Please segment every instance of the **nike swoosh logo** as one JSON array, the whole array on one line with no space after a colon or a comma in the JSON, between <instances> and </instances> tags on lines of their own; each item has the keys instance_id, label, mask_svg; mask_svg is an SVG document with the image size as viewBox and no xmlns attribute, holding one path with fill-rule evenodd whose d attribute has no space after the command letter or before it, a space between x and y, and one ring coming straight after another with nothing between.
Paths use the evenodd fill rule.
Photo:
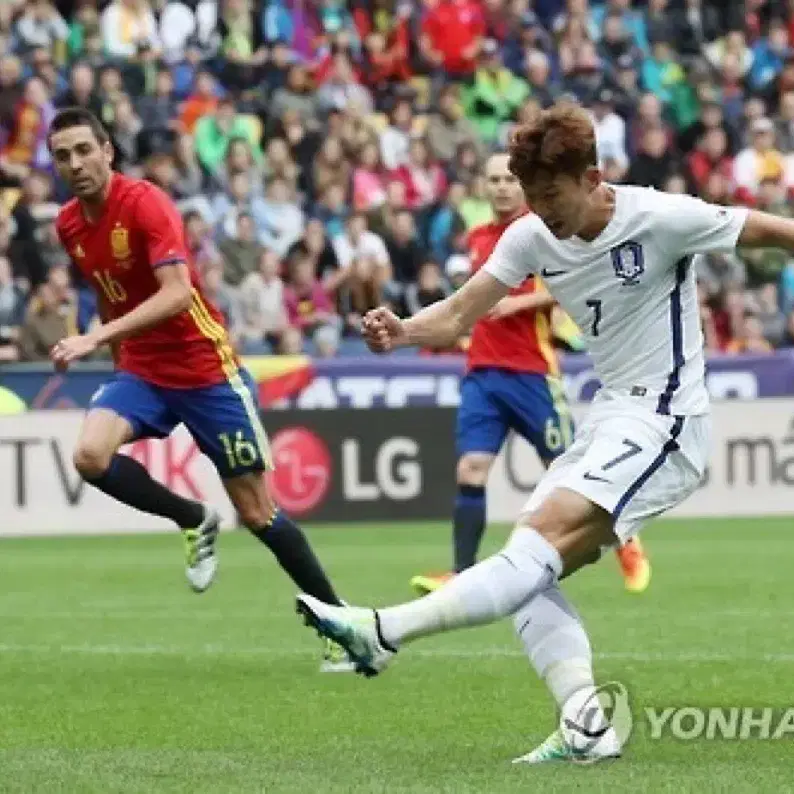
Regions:
<instances>
[{"instance_id":1,"label":"nike swoosh logo","mask_svg":"<svg viewBox=\"0 0 794 794\"><path fill-rule=\"evenodd\" d=\"M544 267L541 272L542 276L547 278L564 274L568 271L562 270L548 270Z\"/></svg>"},{"instance_id":2,"label":"nike swoosh logo","mask_svg":"<svg viewBox=\"0 0 794 794\"><path fill-rule=\"evenodd\" d=\"M587 480L606 483L611 485L611 481L605 478L592 474L588 471L584 473L583 478Z\"/></svg>"}]
</instances>

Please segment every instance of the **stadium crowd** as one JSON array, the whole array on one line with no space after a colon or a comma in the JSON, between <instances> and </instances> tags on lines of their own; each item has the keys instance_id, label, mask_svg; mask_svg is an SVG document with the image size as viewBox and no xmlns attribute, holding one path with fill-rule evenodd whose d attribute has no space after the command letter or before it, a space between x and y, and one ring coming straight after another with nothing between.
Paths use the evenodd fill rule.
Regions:
<instances>
[{"instance_id":1,"label":"stadium crowd","mask_svg":"<svg viewBox=\"0 0 794 794\"><path fill-rule=\"evenodd\" d=\"M794 197L794 0L666 0L589 2L585 0L239 0L76 0L4 0L0 13L0 361L42 360L58 338L97 321L93 293L74 274L54 231L53 219L66 196L54 180L46 142L47 125L58 107L82 104L101 118L112 134L119 170L151 179L173 197L184 215L188 240L207 293L221 307L241 352L308 352L329 357L353 348L362 312L385 300L407 315L448 294L467 278L466 231L491 218L480 166L488 153L504 146L512 127L534 108L567 96L592 110L601 164L607 179L696 194L713 202L746 204L789 215ZM711 352L765 351L794 344L794 258L782 250L705 257L698 264L706 345Z\"/></svg>"}]
</instances>

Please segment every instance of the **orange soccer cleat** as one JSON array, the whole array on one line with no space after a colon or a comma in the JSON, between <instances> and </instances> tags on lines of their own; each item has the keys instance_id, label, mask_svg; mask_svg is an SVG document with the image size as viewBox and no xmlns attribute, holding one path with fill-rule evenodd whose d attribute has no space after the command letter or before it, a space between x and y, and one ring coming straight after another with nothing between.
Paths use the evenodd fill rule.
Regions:
<instances>
[{"instance_id":1,"label":"orange soccer cleat","mask_svg":"<svg viewBox=\"0 0 794 794\"><path fill-rule=\"evenodd\" d=\"M634 537L616 551L618 559L624 579L626 590L632 593L640 593L646 590L649 584L651 576L651 566L638 537Z\"/></svg>"},{"instance_id":2,"label":"orange soccer cleat","mask_svg":"<svg viewBox=\"0 0 794 794\"><path fill-rule=\"evenodd\" d=\"M410 586L420 595L423 596L435 591L448 581L455 576L455 572L446 572L448 573L419 575L413 577L410 582Z\"/></svg>"}]
</instances>

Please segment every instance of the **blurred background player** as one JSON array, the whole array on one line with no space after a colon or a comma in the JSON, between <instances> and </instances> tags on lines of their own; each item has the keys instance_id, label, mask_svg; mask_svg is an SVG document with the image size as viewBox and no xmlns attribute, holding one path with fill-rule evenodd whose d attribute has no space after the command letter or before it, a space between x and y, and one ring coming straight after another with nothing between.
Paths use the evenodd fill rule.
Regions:
<instances>
[{"instance_id":1,"label":"blurred background player","mask_svg":"<svg viewBox=\"0 0 794 794\"><path fill-rule=\"evenodd\" d=\"M511 429L533 445L545 467L569 447L573 438L573 421L559 375L558 359L552 344L551 314L556 302L538 279L532 276L496 305L489 316L478 321L473 328L467 356L467 374L462 383L456 430L457 468L457 492L453 520L454 572L414 576L410 585L422 595L432 592L457 573L474 566L486 523L486 484L491 467ZM492 154L484 167L488 196L496 221L474 228L467 237L472 274L485 264L504 231L517 218L528 212L520 182L509 171L507 153ZM650 582L651 567L638 538L634 537L616 551L626 587L630 592L643 592Z\"/></svg>"},{"instance_id":2,"label":"blurred background player","mask_svg":"<svg viewBox=\"0 0 794 794\"><path fill-rule=\"evenodd\" d=\"M49 127L49 145L57 171L75 196L58 212L57 234L80 271L97 292L103 323L88 333L61 339L51 351L52 361L61 370L105 344L113 346L117 372L93 397L74 451L74 464L86 482L131 507L172 520L181 528L186 546L186 576L193 591L204 592L211 584L217 571L216 541L220 518L212 508L179 496L153 479L140 463L118 452L120 447L138 438L165 437L183 422L201 451L211 459L242 522L272 553L297 586L325 599L340 602L303 533L272 501L264 474L272 467L268 441L259 417L255 385L232 351L220 313L203 295L187 254L182 219L171 200L155 185L117 173L110 168L114 153L104 126L86 109L70 108L60 112ZM326 668L346 661L338 646L326 646Z\"/></svg>"}]
</instances>

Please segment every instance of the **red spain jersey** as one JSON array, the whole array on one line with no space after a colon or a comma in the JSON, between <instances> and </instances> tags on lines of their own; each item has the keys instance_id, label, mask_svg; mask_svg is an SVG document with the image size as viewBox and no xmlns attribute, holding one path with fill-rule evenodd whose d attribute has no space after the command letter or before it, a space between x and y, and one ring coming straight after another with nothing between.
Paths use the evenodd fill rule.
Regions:
<instances>
[{"instance_id":1,"label":"red spain jersey","mask_svg":"<svg viewBox=\"0 0 794 794\"><path fill-rule=\"evenodd\" d=\"M155 272L158 267L185 262L189 268L192 287L192 304L189 310L121 342L117 367L158 386L169 388L197 388L221 383L236 374L238 364L230 345L221 314L202 294L197 274L188 257L181 216L167 195L151 183L113 173L109 194L99 218L94 222L87 220L77 199L72 199L62 207L55 224L60 240L76 265L107 307L110 320L128 313L159 290Z\"/></svg>"},{"instance_id":2,"label":"red spain jersey","mask_svg":"<svg viewBox=\"0 0 794 794\"><path fill-rule=\"evenodd\" d=\"M473 329L467 356L467 369L498 368L513 371L557 375L559 371L557 357L551 341L551 309L522 312L504 318L494 319L486 317L478 320ZM504 223L491 223L477 227L469 233L467 245L474 273L485 264L510 222ZM536 277L530 277L518 287L510 290L510 296L528 294L544 288Z\"/></svg>"}]
</instances>

